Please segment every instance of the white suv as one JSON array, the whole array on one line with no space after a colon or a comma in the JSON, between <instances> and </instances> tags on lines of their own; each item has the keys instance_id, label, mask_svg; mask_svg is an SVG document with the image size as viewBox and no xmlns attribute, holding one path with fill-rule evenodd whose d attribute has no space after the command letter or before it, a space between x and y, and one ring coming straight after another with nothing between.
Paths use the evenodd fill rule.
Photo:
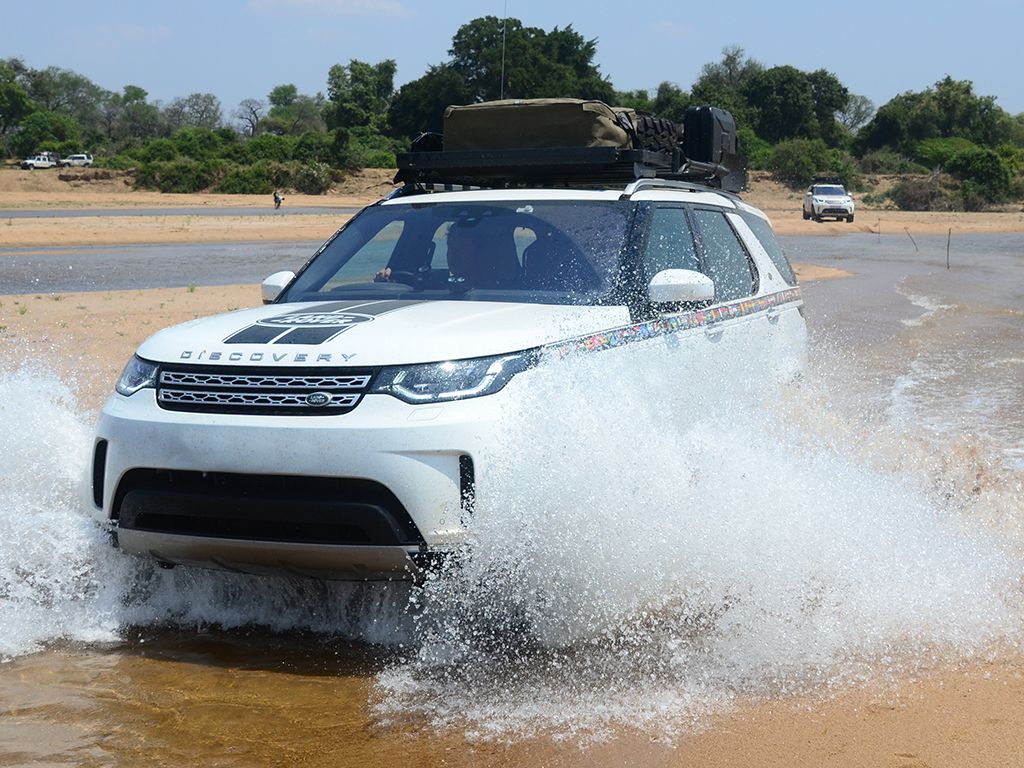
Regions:
<instances>
[{"instance_id":1,"label":"white suv","mask_svg":"<svg viewBox=\"0 0 1024 768\"><path fill-rule=\"evenodd\" d=\"M80 153L78 154L73 154L60 160L60 165L66 167L90 167L93 163L92 154Z\"/></svg>"},{"instance_id":2,"label":"white suv","mask_svg":"<svg viewBox=\"0 0 1024 768\"><path fill-rule=\"evenodd\" d=\"M855 209L854 201L845 189L843 185L837 182L812 184L805 196L803 202L803 219L819 221L827 217L839 220L845 219L848 224L854 221Z\"/></svg>"},{"instance_id":3,"label":"white suv","mask_svg":"<svg viewBox=\"0 0 1024 768\"><path fill-rule=\"evenodd\" d=\"M276 273L262 284L266 306L211 317L161 331L144 343L126 367L98 422L92 471L94 516L114 533L120 548L170 565L181 563L259 573L286 571L324 578L403 578L462 543L473 516L501 512L476 508L476 489L488 481L488 455L502 411L523 400L542 366L560 366L565 357L665 354L713 361L727 356L749 362L751 376L791 375L802 363L806 335L800 289L764 215L732 194L678 180L646 179L598 188L520 188L431 192L414 183L356 215L297 273Z\"/></svg>"}]
</instances>

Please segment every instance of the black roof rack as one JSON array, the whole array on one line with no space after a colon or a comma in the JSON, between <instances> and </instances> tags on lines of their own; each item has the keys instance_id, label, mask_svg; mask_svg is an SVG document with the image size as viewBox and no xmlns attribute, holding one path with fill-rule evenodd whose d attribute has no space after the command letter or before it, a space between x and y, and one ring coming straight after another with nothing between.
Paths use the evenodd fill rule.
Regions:
<instances>
[{"instance_id":1,"label":"black roof rack","mask_svg":"<svg viewBox=\"0 0 1024 768\"><path fill-rule=\"evenodd\" d=\"M528 186L603 186L610 184L625 184L643 178L659 178L686 181L738 193L746 184L746 170L736 172L719 165L688 161L677 149L672 153L610 147L569 147L489 150L408 152L397 155L396 183L457 185L508 188Z\"/></svg>"}]
</instances>

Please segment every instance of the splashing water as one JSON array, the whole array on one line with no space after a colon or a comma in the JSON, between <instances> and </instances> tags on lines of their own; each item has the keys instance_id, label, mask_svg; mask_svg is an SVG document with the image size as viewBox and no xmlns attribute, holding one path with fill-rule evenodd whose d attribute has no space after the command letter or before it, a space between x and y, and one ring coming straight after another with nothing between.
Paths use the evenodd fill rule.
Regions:
<instances>
[{"instance_id":1,"label":"splashing water","mask_svg":"<svg viewBox=\"0 0 1024 768\"><path fill-rule=\"evenodd\" d=\"M498 442L484 458L471 544L460 561L420 586L325 584L189 570L162 571L116 552L88 517L86 472L92 434L68 387L51 373L26 370L0 375L0 446L9 463L0 483L0 657L29 653L56 640L93 642L116 638L126 626L263 626L275 631L309 630L393 647L411 646L378 676L373 712L385 723L409 720L465 729L470 736L512 738L541 731L574 738L598 738L627 724L667 739L739 698L824 690L852 681L896 675L941 660L959 660L1021 641L1020 541L999 527L1019 509L1019 491L956 494L935 477L949 468L902 434L874 427L870 439L830 408L821 383L810 376L797 385L754 373L750 361L731 370L719 360L681 366L670 352L641 366L628 349L571 359L533 371L516 409L505 414Z\"/></svg>"},{"instance_id":2,"label":"splashing water","mask_svg":"<svg viewBox=\"0 0 1024 768\"><path fill-rule=\"evenodd\" d=\"M784 386L744 365L723 369L722 360L678 371L668 352L659 366L641 365L624 354L610 372L608 360L576 359L544 372L501 432L507 440L491 456L491 486L481 488L471 547L462 564L424 586L419 621L422 638L417 658L380 676L380 712L400 720L412 710L442 726L468 724L469 731L483 737L544 731L597 738L624 724L666 736L742 696L780 695L911 670L926 658L961 659L1001 643L1019 642L1021 559L994 535L974 524L944 496L937 500L925 471L893 474L851 457L848 444L823 428L814 383ZM890 434L872 440L907 448L901 436Z\"/></svg>"}]
</instances>

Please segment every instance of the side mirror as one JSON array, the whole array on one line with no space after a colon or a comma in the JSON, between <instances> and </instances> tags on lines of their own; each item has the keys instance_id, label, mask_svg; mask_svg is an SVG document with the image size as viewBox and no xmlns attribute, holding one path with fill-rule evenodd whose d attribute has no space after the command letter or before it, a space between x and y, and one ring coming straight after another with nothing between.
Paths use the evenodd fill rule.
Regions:
<instances>
[{"instance_id":1,"label":"side mirror","mask_svg":"<svg viewBox=\"0 0 1024 768\"><path fill-rule=\"evenodd\" d=\"M668 269L657 273L651 280L648 290L650 301L656 304L703 303L714 301L715 293L714 283L708 276L696 271L680 269Z\"/></svg>"},{"instance_id":2,"label":"side mirror","mask_svg":"<svg viewBox=\"0 0 1024 768\"><path fill-rule=\"evenodd\" d=\"M295 273L291 271L280 271L269 276L263 281L261 286L262 300L264 304L269 304L273 302L295 277Z\"/></svg>"}]
</instances>

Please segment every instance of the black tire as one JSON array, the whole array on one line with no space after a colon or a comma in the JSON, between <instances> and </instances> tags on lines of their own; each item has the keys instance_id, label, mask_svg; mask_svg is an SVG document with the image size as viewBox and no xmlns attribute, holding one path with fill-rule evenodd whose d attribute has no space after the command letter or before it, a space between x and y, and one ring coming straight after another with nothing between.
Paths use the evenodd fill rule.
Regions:
<instances>
[{"instance_id":1,"label":"black tire","mask_svg":"<svg viewBox=\"0 0 1024 768\"><path fill-rule=\"evenodd\" d=\"M802 210L802 216L805 221L810 219L811 217L809 213L805 210Z\"/></svg>"},{"instance_id":2,"label":"black tire","mask_svg":"<svg viewBox=\"0 0 1024 768\"><path fill-rule=\"evenodd\" d=\"M846 217L846 222L851 224L854 220L854 215L851 214Z\"/></svg>"},{"instance_id":3,"label":"black tire","mask_svg":"<svg viewBox=\"0 0 1024 768\"><path fill-rule=\"evenodd\" d=\"M679 139L679 126L670 120L647 114L639 113L635 115L634 124L639 149L661 152L671 153L678 143Z\"/></svg>"}]
</instances>

